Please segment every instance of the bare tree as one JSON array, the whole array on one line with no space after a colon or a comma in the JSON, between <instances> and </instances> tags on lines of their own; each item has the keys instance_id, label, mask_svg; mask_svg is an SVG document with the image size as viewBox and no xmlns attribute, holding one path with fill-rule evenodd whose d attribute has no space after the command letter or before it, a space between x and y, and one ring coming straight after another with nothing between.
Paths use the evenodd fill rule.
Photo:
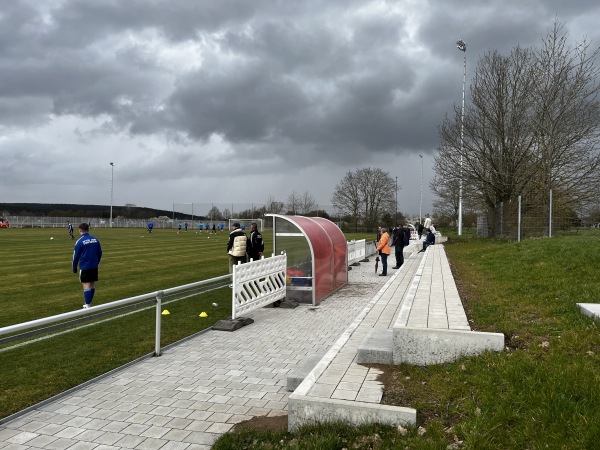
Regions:
<instances>
[{"instance_id":1,"label":"bare tree","mask_svg":"<svg viewBox=\"0 0 600 450\"><path fill-rule=\"evenodd\" d=\"M293 191L288 197L286 206L288 210L291 214L295 215L299 214L301 209L302 203L302 199L300 195L295 191Z\"/></svg>"},{"instance_id":2,"label":"bare tree","mask_svg":"<svg viewBox=\"0 0 600 450\"><path fill-rule=\"evenodd\" d=\"M220 220L223 218L221 213L218 207L214 206L212 206L212 208L208 211L207 216L209 218L212 220Z\"/></svg>"},{"instance_id":3,"label":"bare tree","mask_svg":"<svg viewBox=\"0 0 600 450\"><path fill-rule=\"evenodd\" d=\"M546 191L552 188L555 200L563 199L574 205L590 200L590 190L597 190L600 161L598 149L598 139L600 131L600 105L598 101L600 70L596 65L600 51L600 47L590 52L590 45L584 41L573 48L567 47L567 36L562 25L556 23L543 41L542 47L536 52L535 79L536 89L532 104L534 112L533 125L536 141L535 164L538 170L536 188Z\"/></svg>"},{"instance_id":4,"label":"bare tree","mask_svg":"<svg viewBox=\"0 0 600 450\"><path fill-rule=\"evenodd\" d=\"M278 201L277 202L273 196L269 196L266 201L265 204L265 211L268 212L275 214L280 214L284 212L285 204L282 202Z\"/></svg>"},{"instance_id":5,"label":"bare tree","mask_svg":"<svg viewBox=\"0 0 600 450\"><path fill-rule=\"evenodd\" d=\"M465 109L464 119L461 119L461 111L456 107L454 121L446 119L440 129L442 141L435 159L436 175L448 186L459 184L461 177L464 186L478 192L482 203L492 210L500 203L521 192L531 177L532 169L530 164L533 144L532 133L528 125L530 108L527 102L533 88L531 52L516 47L507 58L494 51L490 51L479 61L471 90L472 104ZM464 120L464 136L461 140L461 120Z\"/></svg>"},{"instance_id":6,"label":"bare tree","mask_svg":"<svg viewBox=\"0 0 600 450\"><path fill-rule=\"evenodd\" d=\"M363 201L359 190L358 173L354 173L349 171L337 185L332 198L332 203L341 216L349 217L353 221L355 230L357 230L361 215L360 214Z\"/></svg>"},{"instance_id":7,"label":"bare tree","mask_svg":"<svg viewBox=\"0 0 600 450\"><path fill-rule=\"evenodd\" d=\"M377 168L357 169L354 173L348 172L342 180L336 187L332 199L333 206L344 214L349 215L355 219L355 226L358 225L359 218L365 227L371 229L378 225L378 221L386 214L393 214L395 210L395 180L386 172Z\"/></svg>"},{"instance_id":8,"label":"bare tree","mask_svg":"<svg viewBox=\"0 0 600 450\"><path fill-rule=\"evenodd\" d=\"M598 54L597 50L588 55L588 47L585 43L572 49L566 47L566 39L561 26L556 25L545 39L541 50L514 48L508 56L502 56L496 51L490 51L479 60L470 90L471 104L466 107L464 117L457 106L453 119L447 117L440 127L441 144L435 157L435 169L439 185L449 201L453 195L452 187L461 182L472 195L467 196L474 206L482 206L488 213L493 232L499 217L497 212L520 195L547 195L549 188L560 194L562 205L575 205L583 199L593 184L598 182L600 159L598 152L598 133L600 129L600 109L598 99L598 69L595 64ZM464 124L464 136L460 135Z\"/></svg>"},{"instance_id":9,"label":"bare tree","mask_svg":"<svg viewBox=\"0 0 600 450\"><path fill-rule=\"evenodd\" d=\"M300 204L300 213L304 215L308 214L312 211L313 211L317 208L317 204L315 199L308 192L304 192L300 197L301 201Z\"/></svg>"}]
</instances>

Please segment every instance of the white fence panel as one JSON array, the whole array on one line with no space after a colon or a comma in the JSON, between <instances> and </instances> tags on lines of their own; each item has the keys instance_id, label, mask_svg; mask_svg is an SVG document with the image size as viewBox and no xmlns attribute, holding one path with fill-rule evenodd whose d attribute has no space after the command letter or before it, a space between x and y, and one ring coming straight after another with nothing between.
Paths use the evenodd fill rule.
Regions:
<instances>
[{"instance_id":1,"label":"white fence panel","mask_svg":"<svg viewBox=\"0 0 600 450\"><path fill-rule=\"evenodd\" d=\"M350 265L356 262L360 261L364 259L366 255L366 239L355 241L355 240L347 242L348 248L348 264Z\"/></svg>"},{"instance_id":2,"label":"white fence panel","mask_svg":"<svg viewBox=\"0 0 600 450\"><path fill-rule=\"evenodd\" d=\"M282 299L286 297L286 280L287 256L286 254L251 262L244 264L239 264L233 267L232 320L240 315Z\"/></svg>"},{"instance_id":3,"label":"white fence panel","mask_svg":"<svg viewBox=\"0 0 600 450\"><path fill-rule=\"evenodd\" d=\"M347 241L347 245L348 251L347 249L348 259L348 264L352 264L356 259L356 241L352 240L354 241Z\"/></svg>"}]
</instances>

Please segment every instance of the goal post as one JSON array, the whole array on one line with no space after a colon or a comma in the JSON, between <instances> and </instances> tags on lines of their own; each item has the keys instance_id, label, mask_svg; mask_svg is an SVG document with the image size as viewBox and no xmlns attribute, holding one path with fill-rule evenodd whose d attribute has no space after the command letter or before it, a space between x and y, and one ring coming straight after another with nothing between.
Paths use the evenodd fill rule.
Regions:
<instances>
[{"instance_id":1,"label":"goal post","mask_svg":"<svg viewBox=\"0 0 600 450\"><path fill-rule=\"evenodd\" d=\"M257 218L253 219L231 218L227 220L229 220L229 230L233 230L233 223L239 223L242 228L249 231L250 229L251 223L255 222L257 225L259 231L262 231L264 228L264 219Z\"/></svg>"}]
</instances>

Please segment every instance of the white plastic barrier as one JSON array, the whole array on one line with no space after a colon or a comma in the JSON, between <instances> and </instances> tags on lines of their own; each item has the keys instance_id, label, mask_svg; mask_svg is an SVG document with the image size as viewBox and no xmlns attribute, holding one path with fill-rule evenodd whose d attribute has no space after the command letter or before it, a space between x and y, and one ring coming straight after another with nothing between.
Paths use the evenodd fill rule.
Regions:
<instances>
[{"instance_id":1,"label":"white plastic barrier","mask_svg":"<svg viewBox=\"0 0 600 450\"><path fill-rule=\"evenodd\" d=\"M417 231L413 230L411 230L410 235L410 239L412 240L416 240L418 239L418 235Z\"/></svg>"},{"instance_id":2,"label":"white plastic barrier","mask_svg":"<svg viewBox=\"0 0 600 450\"><path fill-rule=\"evenodd\" d=\"M232 312L232 320L243 314L285 298L286 294L286 278L287 256L286 254L251 262L244 264L239 264L233 267Z\"/></svg>"},{"instance_id":3,"label":"white plastic barrier","mask_svg":"<svg viewBox=\"0 0 600 450\"><path fill-rule=\"evenodd\" d=\"M348 249L348 266L354 263L364 259L366 254L366 239L355 241L357 240L347 241Z\"/></svg>"}]
</instances>

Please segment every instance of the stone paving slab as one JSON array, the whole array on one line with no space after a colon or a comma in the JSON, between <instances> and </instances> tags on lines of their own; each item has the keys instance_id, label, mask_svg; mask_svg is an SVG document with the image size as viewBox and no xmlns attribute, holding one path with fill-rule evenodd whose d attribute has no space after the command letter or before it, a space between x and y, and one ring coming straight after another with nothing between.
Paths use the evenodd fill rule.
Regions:
<instances>
[{"instance_id":1,"label":"stone paving slab","mask_svg":"<svg viewBox=\"0 0 600 450\"><path fill-rule=\"evenodd\" d=\"M220 435L230 430L235 423L255 417L288 414L287 373L309 355L320 352L325 354L370 300L391 277L377 277L373 261L354 267L349 273L349 283L316 307L301 305L295 309L263 308L247 314L255 323L234 332L210 331L166 350L161 357L147 359L90 384L0 426L0 449L5 450L86 448L91 449L127 448L150 449L208 449ZM344 382L350 388L355 381L350 372ZM370 393L365 390L362 396L369 398Z\"/></svg>"},{"instance_id":2,"label":"stone paving slab","mask_svg":"<svg viewBox=\"0 0 600 450\"><path fill-rule=\"evenodd\" d=\"M374 421L392 424L413 424L416 420L416 410L409 408L395 407L380 405L383 392L382 385L376 378L382 373L377 369L364 366L358 363L358 349L369 332L377 327L384 330L393 326L404 297L412 283L413 276L420 263L423 254L417 252L420 243L414 242L406 250L410 255L399 270L390 270L391 276L384 286L379 290L305 379L289 398L289 430L294 431L303 424L326 420L345 420L356 425Z\"/></svg>"},{"instance_id":3,"label":"stone paving slab","mask_svg":"<svg viewBox=\"0 0 600 450\"><path fill-rule=\"evenodd\" d=\"M405 326L419 328L467 330L471 329L458 292L443 245L437 244L428 247L420 267L414 280L413 298L408 298L403 305L403 313L398 316L397 326Z\"/></svg>"}]
</instances>

